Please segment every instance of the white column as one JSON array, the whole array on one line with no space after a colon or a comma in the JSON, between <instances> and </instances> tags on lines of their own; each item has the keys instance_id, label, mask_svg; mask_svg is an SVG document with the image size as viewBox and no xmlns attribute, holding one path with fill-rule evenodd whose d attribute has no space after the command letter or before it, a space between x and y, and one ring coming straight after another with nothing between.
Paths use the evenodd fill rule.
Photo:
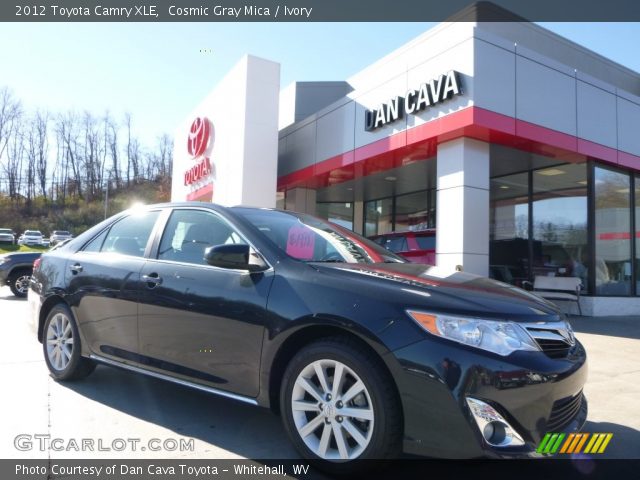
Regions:
<instances>
[{"instance_id":1,"label":"white column","mask_svg":"<svg viewBox=\"0 0 640 480\"><path fill-rule=\"evenodd\" d=\"M489 200L490 152L488 143L466 138L462 138L439 144L437 154L437 213L436 262L439 267L452 271L459 267L464 271L481 275L488 276L489 266Z\"/></svg>"},{"instance_id":2,"label":"white column","mask_svg":"<svg viewBox=\"0 0 640 480\"><path fill-rule=\"evenodd\" d=\"M199 200L210 201L227 206L239 205L265 207L274 207L276 203L278 146L278 115L280 80L280 64L249 55L242 58L179 126L175 135L173 162L172 201ZM193 135L192 127L197 118L205 125L204 118L208 119L210 133L205 137L205 149L195 157L187 148L189 138ZM200 166L207 159L210 167L203 176L187 185L185 174Z\"/></svg>"},{"instance_id":3,"label":"white column","mask_svg":"<svg viewBox=\"0 0 640 480\"><path fill-rule=\"evenodd\" d=\"M301 213L306 213L315 215L316 211L316 191L312 189L302 188L296 188L286 191L285 198L285 209Z\"/></svg>"}]
</instances>

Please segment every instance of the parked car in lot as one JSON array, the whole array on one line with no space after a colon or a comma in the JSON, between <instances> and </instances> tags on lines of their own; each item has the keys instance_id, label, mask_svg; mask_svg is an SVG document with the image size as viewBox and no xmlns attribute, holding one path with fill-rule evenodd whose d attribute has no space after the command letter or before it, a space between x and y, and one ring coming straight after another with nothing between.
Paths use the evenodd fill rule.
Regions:
<instances>
[{"instance_id":1,"label":"parked car in lot","mask_svg":"<svg viewBox=\"0 0 640 480\"><path fill-rule=\"evenodd\" d=\"M53 246L60 242L73 238L70 232L62 230L56 230L51 233L51 234L49 238L50 245Z\"/></svg>"},{"instance_id":2,"label":"parked car in lot","mask_svg":"<svg viewBox=\"0 0 640 480\"><path fill-rule=\"evenodd\" d=\"M29 282L32 271L34 261L40 257L41 253L19 252L0 255L0 285L8 285L15 296L26 298L29 286Z\"/></svg>"},{"instance_id":3,"label":"parked car in lot","mask_svg":"<svg viewBox=\"0 0 640 480\"><path fill-rule=\"evenodd\" d=\"M41 232L37 230L26 230L20 237L18 241L18 245L37 246L43 246L43 236Z\"/></svg>"},{"instance_id":4,"label":"parked car in lot","mask_svg":"<svg viewBox=\"0 0 640 480\"><path fill-rule=\"evenodd\" d=\"M414 454L453 458L536 456L535 447L547 432L572 432L584 426L588 406L582 392L587 373L585 350L556 306L518 288L463 272L448 272L409 262L357 234L308 215L275 210L238 207L227 208L205 203L158 204L120 213L40 257L30 282L29 303L50 375L60 381L77 380L91 373L97 363L124 368L279 412L291 441L305 458L320 460L326 469L345 471L358 467L357 459L394 457L402 450Z\"/></svg>"},{"instance_id":5,"label":"parked car in lot","mask_svg":"<svg viewBox=\"0 0 640 480\"><path fill-rule=\"evenodd\" d=\"M435 265L436 261L435 253L436 251L436 232L434 228L429 230L398 232L377 235L369 237L371 240L385 248L405 258L412 263L417 263L429 265Z\"/></svg>"},{"instance_id":6,"label":"parked car in lot","mask_svg":"<svg viewBox=\"0 0 640 480\"><path fill-rule=\"evenodd\" d=\"M0 243L4 243L15 244L16 239L13 230L6 228L0 228Z\"/></svg>"}]
</instances>

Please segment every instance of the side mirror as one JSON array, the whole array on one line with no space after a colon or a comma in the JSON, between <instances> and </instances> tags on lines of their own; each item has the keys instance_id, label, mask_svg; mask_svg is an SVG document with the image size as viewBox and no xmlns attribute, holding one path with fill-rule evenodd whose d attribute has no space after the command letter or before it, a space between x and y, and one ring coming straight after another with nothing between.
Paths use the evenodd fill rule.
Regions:
<instances>
[{"instance_id":1,"label":"side mirror","mask_svg":"<svg viewBox=\"0 0 640 480\"><path fill-rule=\"evenodd\" d=\"M253 272L267 269L266 265L260 258L258 262L250 263L250 246L245 244L223 244L206 248L204 254L204 258L209 265L215 266L220 268L246 270Z\"/></svg>"}]
</instances>

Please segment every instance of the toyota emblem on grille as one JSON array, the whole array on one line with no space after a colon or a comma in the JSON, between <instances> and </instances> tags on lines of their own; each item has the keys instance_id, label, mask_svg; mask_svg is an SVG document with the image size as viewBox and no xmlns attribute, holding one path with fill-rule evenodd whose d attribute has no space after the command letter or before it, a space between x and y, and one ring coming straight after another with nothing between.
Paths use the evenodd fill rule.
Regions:
<instances>
[{"instance_id":1,"label":"toyota emblem on grille","mask_svg":"<svg viewBox=\"0 0 640 480\"><path fill-rule=\"evenodd\" d=\"M575 343L575 336L571 327L567 322L565 322L566 328L564 329L559 329L558 332L566 341L568 343L573 346Z\"/></svg>"}]
</instances>

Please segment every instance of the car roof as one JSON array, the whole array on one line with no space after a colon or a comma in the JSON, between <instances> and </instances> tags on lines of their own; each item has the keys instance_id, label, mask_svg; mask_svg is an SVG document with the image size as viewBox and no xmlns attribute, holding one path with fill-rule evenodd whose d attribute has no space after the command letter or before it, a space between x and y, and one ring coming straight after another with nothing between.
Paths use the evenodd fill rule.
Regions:
<instances>
[{"instance_id":1,"label":"car roof","mask_svg":"<svg viewBox=\"0 0 640 480\"><path fill-rule=\"evenodd\" d=\"M238 212L243 211L269 211L280 212L295 215L299 215L302 213L298 212L266 207L245 206L243 205L225 206L210 202L197 202L167 202L145 205L141 208L147 209L162 208L179 208L183 207L198 208L206 208L219 211L234 211Z\"/></svg>"}]
</instances>

